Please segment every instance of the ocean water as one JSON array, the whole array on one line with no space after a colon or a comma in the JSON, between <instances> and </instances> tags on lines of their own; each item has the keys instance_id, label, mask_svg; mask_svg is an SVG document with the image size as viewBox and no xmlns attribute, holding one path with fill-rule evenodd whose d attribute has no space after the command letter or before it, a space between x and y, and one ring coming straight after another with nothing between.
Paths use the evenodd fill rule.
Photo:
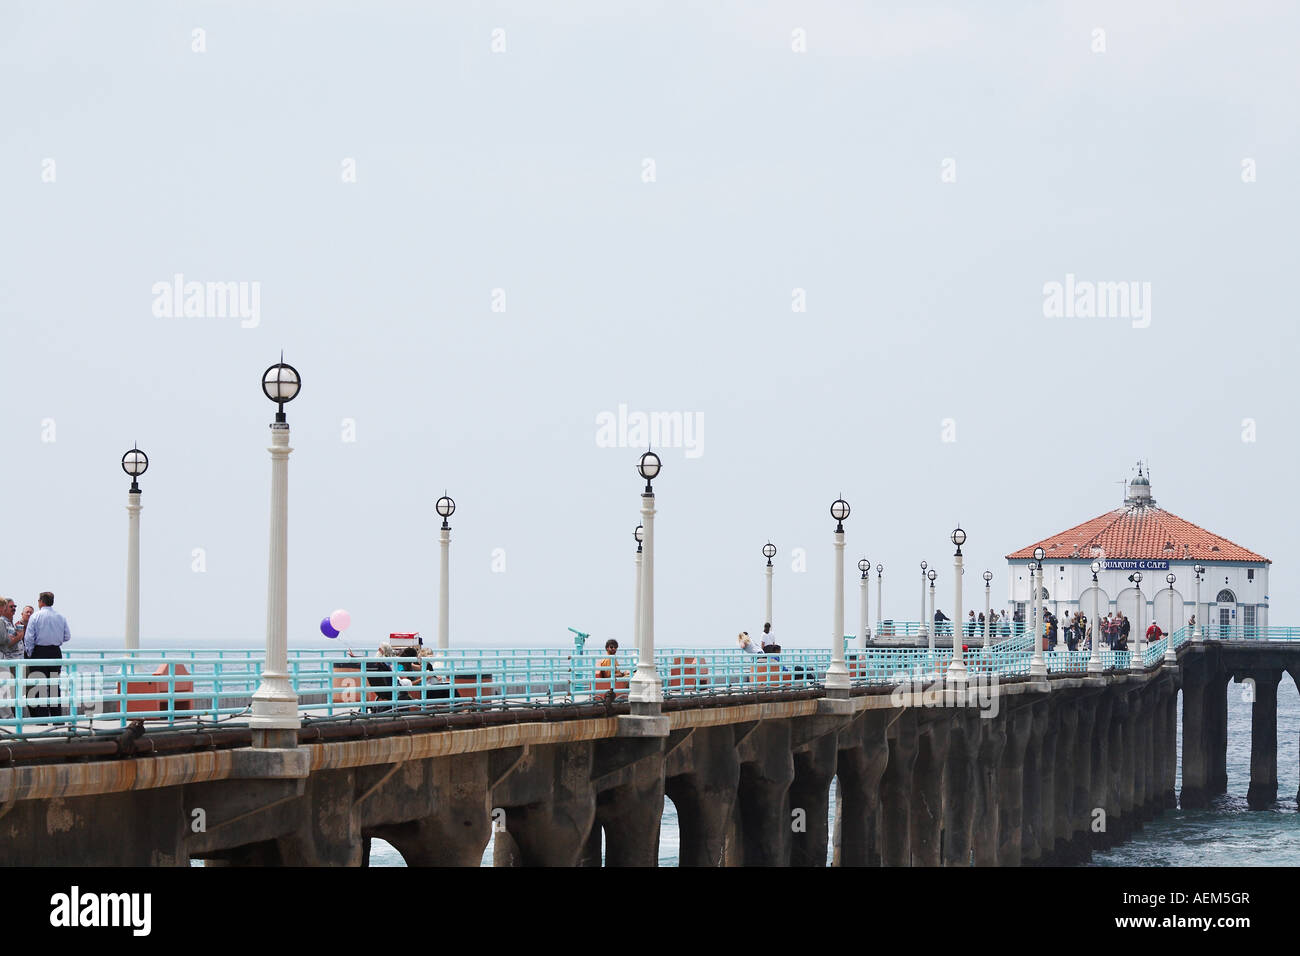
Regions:
<instances>
[{"instance_id":1,"label":"ocean water","mask_svg":"<svg viewBox=\"0 0 1300 956\"><path fill-rule=\"evenodd\" d=\"M1290 676L1285 674L1278 688L1277 727L1278 753L1278 802L1272 810L1248 811L1246 797L1249 786L1252 705L1245 700L1241 684L1228 684L1228 744L1227 751L1228 793L1219 797L1206 810L1166 810L1129 841L1106 852L1093 855L1092 866L1202 867L1209 866L1293 866L1300 862L1300 820L1296 797L1300 782L1300 694ZM1181 695L1179 715L1179 753L1181 762Z\"/></svg>"}]
</instances>

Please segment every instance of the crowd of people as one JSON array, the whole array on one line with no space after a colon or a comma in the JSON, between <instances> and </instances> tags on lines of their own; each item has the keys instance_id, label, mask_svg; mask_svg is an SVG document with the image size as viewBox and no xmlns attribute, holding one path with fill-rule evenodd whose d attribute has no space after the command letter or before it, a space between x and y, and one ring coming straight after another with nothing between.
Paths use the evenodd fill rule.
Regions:
<instances>
[{"instance_id":1,"label":"crowd of people","mask_svg":"<svg viewBox=\"0 0 1300 956\"><path fill-rule=\"evenodd\" d=\"M58 660L62 658L61 646L71 640L68 623L62 614L54 610L54 594L46 590L39 595L36 609L30 605L24 606L21 615L17 614L17 604L13 599L0 597L0 660ZM30 665L26 668L27 682L26 698L33 703L25 711L30 718L64 716L64 708L44 703L49 698L58 696L57 683L62 666L53 664ZM1 672L0 677L9 677Z\"/></svg>"},{"instance_id":2,"label":"crowd of people","mask_svg":"<svg viewBox=\"0 0 1300 956\"><path fill-rule=\"evenodd\" d=\"M1063 622L1049 610L1043 609L1044 633L1043 650L1057 649L1060 645L1069 650L1091 650L1094 629L1087 616L1081 611L1076 611ZM981 638L985 633L986 623L991 637L1008 637L1018 630L1014 625L1024 625L1024 612L1018 609L1014 612L992 610L987 620L984 613L971 610L962 628L965 638ZM1124 613L1118 611L1104 615L1100 622L1100 636L1101 646L1121 651L1128 650L1132 624ZM952 634L950 619L940 610L936 610L934 618L935 633ZM1149 642L1159 641L1166 633L1154 622L1145 631L1145 639ZM1188 625L1194 625L1194 615Z\"/></svg>"}]
</instances>

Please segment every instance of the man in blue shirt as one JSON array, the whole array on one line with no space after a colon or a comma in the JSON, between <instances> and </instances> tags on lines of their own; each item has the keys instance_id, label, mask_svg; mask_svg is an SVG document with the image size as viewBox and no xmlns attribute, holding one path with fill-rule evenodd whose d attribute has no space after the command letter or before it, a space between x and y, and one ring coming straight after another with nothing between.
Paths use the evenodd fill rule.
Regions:
<instances>
[{"instance_id":1,"label":"man in blue shirt","mask_svg":"<svg viewBox=\"0 0 1300 956\"><path fill-rule=\"evenodd\" d=\"M39 597L39 608L31 618L24 634L24 646L27 659L62 659L61 646L72 638L66 619L53 609L54 597L53 592L42 592ZM61 667L57 666L29 667L28 674L34 680L29 684L28 699L42 700L59 695L58 680ZM63 716L63 707L41 705L30 707L30 714L33 718Z\"/></svg>"}]
</instances>

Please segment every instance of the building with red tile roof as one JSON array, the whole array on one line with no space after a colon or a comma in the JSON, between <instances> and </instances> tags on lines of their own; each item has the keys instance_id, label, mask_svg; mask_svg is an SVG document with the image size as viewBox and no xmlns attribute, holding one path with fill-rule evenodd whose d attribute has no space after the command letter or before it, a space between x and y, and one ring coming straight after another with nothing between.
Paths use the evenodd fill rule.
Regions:
<instances>
[{"instance_id":1,"label":"building with red tile roof","mask_svg":"<svg viewBox=\"0 0 1300 956\"><path fill-rule=\"evenodd\" d=\"M1042 548L1044 601L1047 609L1059 617L1080 611L1091 616L1095 596L1102 616L1122 612L1144 629L1153 620L1165 631L1184 625L1196 610L1196 568L1201 568L1200 621L1205 625L1265 626L1267 622L1269 558L1156 506L1149 479L1140 466L1138 475L1128 486L1123 506L1006 554L1011 574L1011 605L1022 610L1033 594L1030 575L1036 549ZM1094 562L1100 565L1095 576L1091 568Z\"/></svg>"}]
</instances>

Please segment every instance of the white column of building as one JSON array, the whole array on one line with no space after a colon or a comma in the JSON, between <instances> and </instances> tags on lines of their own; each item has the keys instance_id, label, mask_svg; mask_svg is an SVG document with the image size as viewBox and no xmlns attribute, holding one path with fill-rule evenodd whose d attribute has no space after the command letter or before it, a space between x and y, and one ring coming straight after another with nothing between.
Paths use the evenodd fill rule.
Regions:
<instances>
[{"instance_id":1,"label":"white column of building","mask_svg":"<svg viewBox=\"0 0 1300 956\"><path fill-rule=\"evenodd\" d=\"M1181 615L1175 613L1175 592L1171 583L1168 589L1169 595L1170 619L1170 630L1166 638L1166 650L1163 659L1164 663L1177 663L1177 656L1173 642L1173 634L1178 625L1177 621Z\"/></svg>"},{"instance_id":2,"label":"white column of building","mask_svg":"<svg viewBox=\"0 0 1300 956\"><path fill-rule=\"evenodd\" d=\"M140 491L128 492L128 539L125 638L125 648L130 650L139 649L139 571L140 557L139 516L142 508Z\"/></svg>"},{"instance_id":3,"label":"white column of building","mask_svg":"<svg viewBox=\"0 0 1300 956\"><path fill-rule=\"evenodd\" d=\"M1195 570L1196 576L1196 580L1195 587L1196 591L1195 598L1195 624L1191 638L1194 642L1203 640L1202 622L1201 593L1201 582L1204 571L1202 567L1198 566Z\"/></svg>"},{"instance_id":4,"label":"white column of building","mask_svg":"<svg viewBox=\"0 0 1300 956\"><path fill-rule=\"evenodd\" d=\"M249 726L255 731L297 729L300 725L297 696L289 679L287 657L287 468L291 451L289 427L284 421L271 424L271 445L269 449L272 462L271 510L265 660L260 685L253 696Z\"/></svg>"},{"instance_id":5,"label":"white column of building","mask_svg":"<svg viewBox=\"0 0 1300 956\"><path fill-rule=\"evenodd\" d=\"M1101 646L1100 591L1097 578L1097 574L1101 567L1099 562L1094 562L1091 567L1093 574L1093 587L1092 618L1090 622L1092 630L1090 658L1087 671L1091 674L1101 674L1104 669L1101 657Z\"/></svg>"}]
</instances>

